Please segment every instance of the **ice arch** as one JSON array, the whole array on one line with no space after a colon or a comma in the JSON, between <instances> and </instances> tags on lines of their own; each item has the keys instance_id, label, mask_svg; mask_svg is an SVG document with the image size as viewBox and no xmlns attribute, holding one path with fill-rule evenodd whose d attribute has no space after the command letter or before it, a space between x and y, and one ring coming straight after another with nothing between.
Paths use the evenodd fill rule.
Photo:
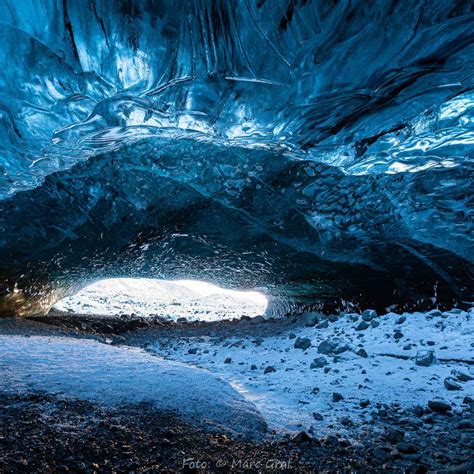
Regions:
<instances>
[{"instance_id":1,"label":"ice arch","mask_svg":"<svg viewBox=\"0 0 474 474\"><path fill-rule=\"evenodd\" d=\"M275 300L340 308L347 304L378 307L447 304L472 300L473 227L472 206L474 12L469 1L352 2L243 0L236 2L202 0L177 2L164 0L21 1L0 0L0 145L0 314L43 314L56 300L95 280L108 277L199 278L233 288L264 287Z\"/></svg>"}]
</instances>

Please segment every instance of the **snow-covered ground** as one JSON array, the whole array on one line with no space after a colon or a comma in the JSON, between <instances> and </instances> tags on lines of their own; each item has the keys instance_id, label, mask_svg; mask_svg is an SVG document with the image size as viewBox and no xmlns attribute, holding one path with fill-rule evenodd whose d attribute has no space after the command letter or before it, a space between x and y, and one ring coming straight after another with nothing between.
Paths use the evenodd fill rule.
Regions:
<instances>
[{"instance_id":1,"label":"snow-covered ground","mask_svg":"<svg viewBox=\"0 0 474 474\"><path fill-rule=\"evenodd\" d=\"M53 307L57 310L85 314L98 314L109 315L134 313L139 316L158 316L173 320L183 317L192 320L212 321L224 319L240 318L243 314L251 317L264 314L267 304L265 296L257 292L228 290L202 281L185 280L169 281L150 279L117 278L102 280L88 286L76 294L60 301Z\"/></svg>"},{"instance_id":2,"label":"snow-covered ground","mask_svg":"<svg viewBox=\"0 0 474 474\"><path fill-rule=\"evenodd\" d=\"M10 334L0 336L0 390L12 391L43 390L110 404L152 401L160 408L175 410L198 421L211 420L211 424L247 434L263 429L262 419L276 431L306 431L322 435L337 431L347 437L372 425L373 412L387 408L413 414L413 408L419 405L426 410L429 400L446 400L458 414L465 406L465 397L474 397L474 356L474 311L455 311L375 315L371 313L343 315L329 319L322 315L312 314L278 320L245 319L238 322L179 325L170 328L150 327L125 333L111 345L112 339L94 334L95 340L67 337L60 335L23 337ZM35 322L28 322L33 327L43 326Z\"/></svg>"},{"instance_id":3,"label":"snow-covered ground","mask_svg":"<svg viewBox=\"0 0 474 474\"><path fill-rule=\"evenodd\" d=\"M162 356L211 371L228 381L248 399L253 402L269 424L275 428L292 430L303 429L320 433L336 427L343 432L349 429L345 417L349 416L353 425L370 420L370 413L378 403L386 404L399 403L401 408L411 408L417 405L425 407L428 401L437 398L446 400L458 409L465 395L474 396L474 382L459 382L451 372L457 370L467 374L472 372L474 336L474 312L462 312L455 310L451 312L416 313L400 315L390 313L373 319L366 329L355 329L363 320L360 315L345 315L333 323L329 322L327 328L307 327L300 321L288 326L278 334L264 336L256 327L254 333L240 333L237 327L235 336L223 338L217 333L176 336L168 330L168 337L160 336L147 349ZM429 367L415 364L417 354L421 357L431 350L437 359ZM339 354L326 352L320 345L325 340L347 349ZM298 338L308 338L312 345L305 350L293 347ZM460 386L460 390L447 390L444 384L445 378L451 378ZM360 401L368 400L371 404L365 409L360 408ZM343 395L341 401L333 401L333 392ZM146 332L142 335L149 341L150 337ZM264 324L275 327L278 322ZM367 354L361 353L356 353L363 348Z\"/></svg>"},{"instance_id":4,"label":"snow-covered ground","mask_svg":"<svg viewBox=\"0 0 474 474\"><path fill-rule=\"evenodd\" d=\"M117 347L91 340L62 337L0 335L0 391L13 394L39 390L59 395L90 400L108 405L116 405L150 401L160 409L176 411L183 415L186 420L238 434L253 436L263 433L265 425L252 403L248 401L227 383L209 372L151 355L137 348Z\"/></svg>"}]
</instances>

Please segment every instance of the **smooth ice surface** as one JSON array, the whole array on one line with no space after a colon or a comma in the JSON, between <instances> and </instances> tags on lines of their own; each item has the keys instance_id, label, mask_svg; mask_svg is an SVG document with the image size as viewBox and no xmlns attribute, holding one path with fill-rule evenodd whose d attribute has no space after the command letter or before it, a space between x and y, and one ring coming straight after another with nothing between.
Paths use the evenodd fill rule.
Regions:
<instances>
[{"instance_id":1,"label":"smooth ice surface","mask_svg":"<svg viewBox=\"0 0 474 474\"><path fill-rule=\"evenodd\" d=\"M176 411L188 421L232 432L237 435L258 436L264 431L265 425L252 403L247 401L226 382L206 371L148 354L138 349L123 347L115 347L95 341L63 337L23 336L0 336L0 391L16 393L40 390L68 397L77 397L105 404L115 405L144 402L151 402L159 410Z\"/></svg>"},{"instance_id":2,"label":"smooth ice surface","mask_svg":"<svg viewBox=\"0 0 474 474\"><path fill-rule=\"evenodd\" d=\"M161 1L0 0L0 298L1 314L37 314L84 285L102 278L139 277L171 279L196 278L239 289L266 288L269 294L301 302L384 308L396 303L400 310L473 299L473 240L474 22L473 3L453 0L361 1L242 0L235 2L200 0L189 2Z\"/></svg>"},{"instance_id":3,"label":"smooth ice surface","mask_svg":"<svg viewBox=\"0 0 474 474\"><path fill-rule=\"evenodd\" d=\"M192 320L211 321L226 319L239 318L244 315L251 317L264 314L267 304L266 297L256 292L242 292L223 289L205 282L187 280L175 281L164 281L148 279L128 279L124 278L103 280L88 286L73 296L61 300L54 307L55 309L82 314L95 314L112 316L116 314L130 314L134 313L139 316L159 316L171 320L176 320L181 317Z\"/></svg>"}]
</instances>

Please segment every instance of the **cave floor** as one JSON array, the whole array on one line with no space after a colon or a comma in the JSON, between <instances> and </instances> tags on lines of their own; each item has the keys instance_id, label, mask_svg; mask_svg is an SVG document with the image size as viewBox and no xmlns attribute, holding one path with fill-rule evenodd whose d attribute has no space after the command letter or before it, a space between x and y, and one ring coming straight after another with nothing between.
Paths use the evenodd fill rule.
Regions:
<instances>
[{"instance_id":1,"label":"cave floor","mask_svg":"<svg viewBox=\"0 0 474 474\"><path fill-rule=\"evenodd\" d=\"M474 313L455 309L451 311L378 316L345 314L337 318L318 320L308 316L265 321L246 319L209 323L176 323L127 316L116 318L55 313L41 320L1 319L0 323L1 370L8 376L0 378L1 401L0 472L63 470L160 472L194 467L240 471L313 469L317 470L472 471L474 440L472 354ZM202 418L209 418L212 423L201 423ZM150 383L150 373L157 381Z\"/></svg>"}]
</instances>

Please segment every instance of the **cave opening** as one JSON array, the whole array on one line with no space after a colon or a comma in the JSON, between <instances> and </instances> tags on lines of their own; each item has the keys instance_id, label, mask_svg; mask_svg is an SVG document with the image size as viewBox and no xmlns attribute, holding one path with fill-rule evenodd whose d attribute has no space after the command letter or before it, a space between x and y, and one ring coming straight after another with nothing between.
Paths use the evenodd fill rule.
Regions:
<instances>
[{"instance_id":1,"label":"cave opening","mask_svg":"<svg viewBox=\"0 0 474 474\"><path fill-rule=\"evenodd\" d=\"M83 288L75 294L62 299L53 306L54 311L91 315L104 315L112 317L131 315L140 317L161 318L172 321L176 321L184 319L192 321L215 321L260 316L264 314L268 304L266 296L256 291L241 291L226 289L205 281L195 280L165 280L146 278L107 278L95 282Z\"/></svg>"}]
</instances>

